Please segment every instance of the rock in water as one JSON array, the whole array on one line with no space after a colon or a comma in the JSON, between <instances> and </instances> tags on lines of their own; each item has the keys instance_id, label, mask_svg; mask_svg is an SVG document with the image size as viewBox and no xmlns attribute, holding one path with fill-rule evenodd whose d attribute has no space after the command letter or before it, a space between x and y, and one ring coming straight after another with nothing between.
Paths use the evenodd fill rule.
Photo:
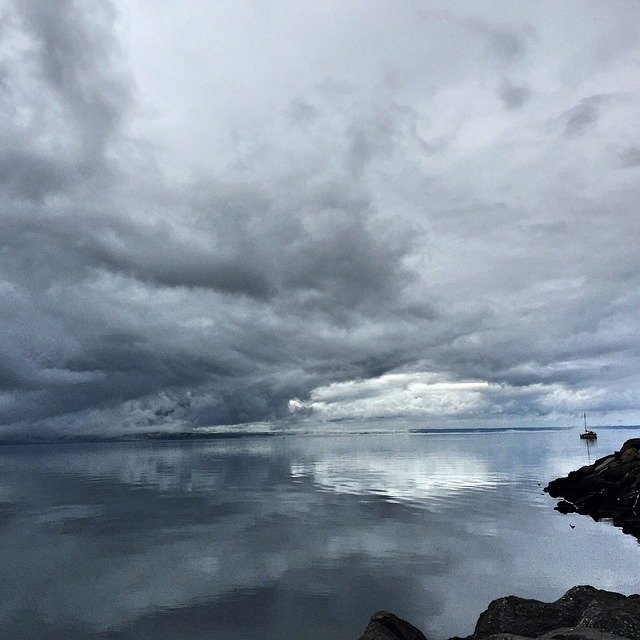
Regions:
<instances>
[{"instance_id":1,"label":"rock in water","mask_svg":"<svg viewBox=\"0 0 640 640\"><path fill-rule=\"evenodd\" d=\"M380 611L373 615L365 631L359 640L426 640L425 636L416 628L406 621L388 612Z\"/></svg>"},{"instance_id":2,"label":"rock in water","mask_svg":"<svg viewBox=\"0 0 640 640\"><path fill-rule=\"evenodd\" d=\"M626 441L621 450L614 454L601 458L592 464L571 472L565 477L553 481L544 489L553 497L563 497L556 508L563 513L576 512L590 516L597 520L604 518L612 519L615 525L622 527L623 531L640 538L640 457L637 453L640 449L640 437Z\"/></svg>"},{"instance_id":3,"label":"rock in water","mask_svg":"<svg viewBox=\"0 0 640 640\"><path fill-rule=\"evenodd\" d=\"M556 506L556 510L564 514L572 513L577 511L576 506L571 503L565 500L560 500Z\"/></svg>"}]
</instances>

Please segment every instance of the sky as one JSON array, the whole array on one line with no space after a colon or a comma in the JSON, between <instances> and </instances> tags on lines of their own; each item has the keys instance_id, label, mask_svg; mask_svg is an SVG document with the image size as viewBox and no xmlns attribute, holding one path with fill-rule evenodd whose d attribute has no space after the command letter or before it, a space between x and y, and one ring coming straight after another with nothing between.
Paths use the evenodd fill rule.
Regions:
<instances>
[{"instance_id":1,"label":"sky","mask_svg":"<svg viewBox=\"0 0 640 640\"><path fill-rule=\"evenodd\" d=\"M595 423L640 423L640 261L638 252L640 153L640 2L286 1L0 0L0 422L2 434L121 434L237 425L260 426L412 421L422 426L575 424L584 410Z\"/></svg>"}]
</instances>

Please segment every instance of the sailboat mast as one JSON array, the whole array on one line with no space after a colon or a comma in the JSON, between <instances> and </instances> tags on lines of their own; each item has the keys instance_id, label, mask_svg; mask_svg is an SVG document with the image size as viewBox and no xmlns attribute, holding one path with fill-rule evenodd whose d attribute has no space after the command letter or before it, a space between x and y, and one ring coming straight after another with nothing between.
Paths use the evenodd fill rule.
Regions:
<instances>
[{"instance_id":1,"label":"sailboat mast","mask_svg":"<svg viewBox=\"0 0 640 640\"><path fill-rule=\"evenodd\" d=\"M584 418L584 426L585 432L587 431L586 416L586 412L583 414Z\"/></svg>"}]
</instances>

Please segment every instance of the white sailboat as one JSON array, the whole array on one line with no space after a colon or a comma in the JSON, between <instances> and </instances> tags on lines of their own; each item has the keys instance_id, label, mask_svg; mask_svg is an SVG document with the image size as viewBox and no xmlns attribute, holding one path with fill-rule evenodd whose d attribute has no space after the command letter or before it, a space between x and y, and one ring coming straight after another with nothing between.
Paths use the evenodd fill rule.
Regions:
<instances>
[{"instance_id":1,"label":"white sailboat","mask_svg":"<svg viewBox=\"0 0 640 640\"><path fill-rule=\"evenodd\" d=\"M595 431L587 429L586 414L586 413L583 414L584 420L584 432L580 433L580 438L582 439L589 440L593 440L597 439L597 434Z\"/></svg>"}]
</instances>

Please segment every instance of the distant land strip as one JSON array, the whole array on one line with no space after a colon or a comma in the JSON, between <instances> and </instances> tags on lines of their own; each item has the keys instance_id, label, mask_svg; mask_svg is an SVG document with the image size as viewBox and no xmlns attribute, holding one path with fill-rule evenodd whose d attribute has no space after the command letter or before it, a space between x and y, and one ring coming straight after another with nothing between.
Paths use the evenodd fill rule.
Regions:
<instances>
[{"instance_id":1,"label":"distant land strip","mask_svg":"<svg viewBox=\"0 0 640 640\"><path fill-rule=\"evenodd\" d=\"M177 441L202 441L249 438L293 436L329 436L364 435L379 435L404 433L424 435L433 434L466 434L523 432L558 432L571 430L576 427L546 426L535 427L491 427L413 428L393 430L361 430L335 431L282 429L271 431L246 431L242 430L201 432L154 432L109 436L93 434L82 434L51 436L35 436L30 438L14 437L0 437L0 446L79 444L96 444ZM640 425L598 425L596 429L640 429Z\"/></svg>"}]
</instances>

